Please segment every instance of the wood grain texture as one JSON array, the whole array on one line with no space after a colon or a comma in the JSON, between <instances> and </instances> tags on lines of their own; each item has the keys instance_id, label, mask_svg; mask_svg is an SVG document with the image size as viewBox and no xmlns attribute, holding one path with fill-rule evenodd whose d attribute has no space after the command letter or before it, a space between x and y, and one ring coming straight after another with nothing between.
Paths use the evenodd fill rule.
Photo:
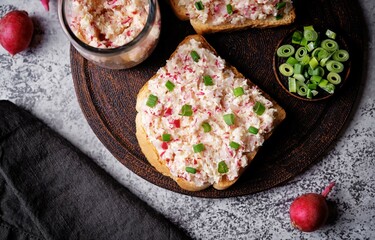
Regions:
<instances>
[{"instance_id":1,"label":"wood grain texture","mask_svg":"<svg viewBox=\"0 0 375 240\"><path fill-rule=\"evenodd\" d=\"M94 132L103 143L119 161L132 171L143 178L161 187L177 192L194 196L216 198L245 195L265 190L276 186L303 172L314 163L322 159L323 155L337 139L340 133L345 127L356 101L362 79L364 23L358 2L350 0L323 0L309 1L295 0L297 15L296 24L270 29L252 29L231 33L220 33L205 36L208 41L222 57L276 100L286 111L288 117L277 129L273 135L263 146L249 168L234 186L224 191L219 191L211 188L198 192L183 191L174 181L156 171L147 161L141 152L135 135L136 99L137 93L147 80L162 66L185 36L195 33L189 23L178 20L168 5L161 1L160 5L162 13L162 30L159 44L148 60L134 68L126 70L110 70L95 66L84 58L71 46L71 68L77 96L82 110ZM278 42L297 26L311 24L324 28L330 28L346 38L351 56L352 63L350 76L338 94L326 100L318 102L308 102L293 98L280 87L275 78L272 67L273 56Z\"/></svg>"}]
</instances>

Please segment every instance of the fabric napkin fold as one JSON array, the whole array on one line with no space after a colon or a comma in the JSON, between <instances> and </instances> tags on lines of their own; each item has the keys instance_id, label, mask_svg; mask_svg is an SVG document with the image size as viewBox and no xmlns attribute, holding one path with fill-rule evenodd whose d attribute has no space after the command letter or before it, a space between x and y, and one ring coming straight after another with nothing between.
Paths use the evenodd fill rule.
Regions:
<instances>
[{"instance_id":1,"label":"fabric napkin fold","mask_svg":"<svg viewBox=\"0 0 375 240\"><path fill-rule=\"evenodd\" d=\"M0 101L0 239L137 239L189 239L185 233L138 198L114 179L90 159L71 144L29 113L8 101Z\"/></svg>"}]
</instances>

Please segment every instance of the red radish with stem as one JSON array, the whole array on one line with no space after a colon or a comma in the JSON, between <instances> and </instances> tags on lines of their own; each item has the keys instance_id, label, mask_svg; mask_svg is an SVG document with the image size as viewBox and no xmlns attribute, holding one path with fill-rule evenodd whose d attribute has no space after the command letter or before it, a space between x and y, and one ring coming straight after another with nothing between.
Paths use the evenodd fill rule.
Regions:
<instances>
[{"instance_id":1,"label":"red radish with stem","mask_svg":"<svg viewBox=\"0 0 375 240\"><path fill-rule=\"evenodd\" d=\"M296 198L293 202L290 207L290 218L293 226L304 232L310 232L314 231L318 229L325 224L328 218L329 214L329 207L325 199L336 183L332 182L323 190L322 194L312 193L308 193L300 196Z\"/></svg>"},{"instance_id":2,"label":"red radish with stem","mask_svg":"<svg viewBox=\"0 0 375 240\"><path fill-rule=\"evenodd\" d=\"M0 43L12 56L26 49L29 45L31 41L34 29L33 23L31 19L26 11L15 10L6 14L0 21Z\"/></svg>"}]
</instances>

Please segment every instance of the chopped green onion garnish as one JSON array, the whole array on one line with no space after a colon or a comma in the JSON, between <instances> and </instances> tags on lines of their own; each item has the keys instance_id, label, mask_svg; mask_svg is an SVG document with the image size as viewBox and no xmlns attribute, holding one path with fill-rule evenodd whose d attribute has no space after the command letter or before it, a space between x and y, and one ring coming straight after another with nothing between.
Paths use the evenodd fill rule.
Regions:
<instances>
[{"instance_id":1,"label":"chopped green onion garnish","mask_svg":"<svg viewBox=\"0 0 375 240\"><path fill-rule=\"evenodd\" d=\"M171 92L172 91L174 91L172 90L176 87L175 86L172 82L168 80L165 85L169 92L170 91Z\"/></svg>"},{"instance_id":2,"label":"chopped green onion garnish","mask_svg":"<svg viewBox=\"0 0 375 240\"><path fill-rule=\"evenodd\" d=\"M316 68L312 70L312 74L310 75L315 76L324 76L325 72L324 68L323 68L320 66L316 67Z\"/></svg>"},{"instance_id":3,"label":"chopped green onion garnish","mask_svg":"<svg viewBox=\"0 0 375 240\"><path fill-rule=\"evenodd\" d=\"M280 46L277 50L277 55L280 57L289 57L293 55L295 51L295 48L291 45L288 44Z\"/></svg>"},{"instance_id":4,"label":"chopped green onion garnish","mask_svg":"<svg viewBox=\"0 0 375 240\"><path fill-rule=\"evenodd\" d=\"M313 95L312 90L308 88L307 91L306 97L309 99L312 99Z\"/></svg>"},{"instance_id":5,"label":"chopped green onion garnish","mask_svg":"<svg viewBox=\"0 0 375 240\"><path fill-rule=\"evenodd\" d=\"M294 78L299 81L304 82L305 82L305 77L301 74L294 74L293 77Z\"/></svg>"},{"instance_id":6,"label":"chopped green onion garnish","mask_svg":"<svg viewBox=\"0 0 375 240\"><path fill-rule=\"evenodd\" d=\"M187 104L186 104L182 106L181 111L181 115L184 116L192 116L193 112L192 110L192 106Z\"/></svg>"},{"instance_id":7,"label":"chopped green onion garnish","mask_svg":"<svg viewBox=\"0 0 375 240\"><path fill-rule=\"evenodd\" d=\"M284 63L280 65L279 68L280 73L285 76L292 76L294 72L293 68L294 67L286 63Z\"/></svg>"},{"instance_id":8,"label":"chopped green onion garnish","mask_svg":"<svg viewBox=\"0 0 375 240\"><path fill-rule=\"evenodd\" d=\"M307 41L311 42L309 41L316 41L318 37L318 33L314 30L309 29L305 29L303 35L304 33L304 37Z\"/></svg>"},{"instance_id":9,"label":"chopped green onion garnish","mask_svg":"<svg viewBox=\"0 0 375 240\"><path fill-rule=\"evenodd\" d=\"M204 5L203 5L202 1L197 1L196 3L195 1L195 6L197 10L203 10L204 9Z\"/></svg>"},{"instance_id":10,"label":"chopped green onion garnish","mask_svg":"<svg viewBox=\"0 0 375 240\"><path fill-rule=\"evenodd\" d=\"M167 142L171 141L171 134L162 134L162 141Z\"/></svg>"},{"instance_id":11,"label":"chopped green onion garnish","mask_svg":"<svg viewBox=\"0 0 375 240\"><path fill-rule=\"evenodd\" d=\"M281 14L277 14L275 18L277 20L281 20L283 17L283 15Z\"/></svg>"},{"instance_id":12,"label":"chopped green onion garnish","mask_svg":"<svg viewBox=\"0 0 375 240\"><path fill-rule=\"evenodd\" d=\"M299 81L296 82L297 88L297 94L304 97L305 96L307 95L307 91L308 89L307 85Z\"/></svg>"},{"instance_id":13,"label":"chopped green onion garnish","mask_svg":"<svg viewBox=\"0 0 375 240\"><path fill-rule=\"evenodd\" d=\"M304 70L304 65L302 65L298 63L294 65L293 72L295 74L302 74Z\"/></svg>"},{"instance_id":14,"label":"chopped green onion garnish","mask_svg":"<svg viewBox=\"0 0 375 240\"><path fill-rule=\"evenodd\" d=\"M327 29L326 33L325 33L327 37L332 38L330 39L335 39L336 37L336 33L328 29Z\"/></svg>"},{"instance_id":15,"label":"chopped green onion garnish","mask_svg":"<svg viewBox=\"0 0 375 240\"><path fill-rule=\"evenodd\" d=\"M276 9L279 10L285 7L286 6L286 2L280 2L276 4Z\"/></svg>"},{"instance_id":16,"label":"chopped green onion garnish","mask_svg":"<svg viewBox=\"0 0 375 240\"><path fill-rule=\"evenodd\" d=\"M336 85L340 83L341 83L341 76L337 73L333 72L329 72L331 73L328 73L327 78L327 80L331 83Z\"/></svg>"},{"instance_id":17,"label":"chopped green onion garnish","mask_svg":"<svg viewBox=\"0 0 375 240\"><path fill-rule=\"evenodd\" d=\"M340 62L332 60L330 60L327 64L326 66L328 71L337 73L341 73L344 69L344 65Z\"/></svg>"},{"instance_id":18,"label":"chopped green onion garnish","mask_svg":"<svg viewBox=\"0 0 375 240\"><path fill-rule=\"evenodd\" d=\"M298 63L298 60L291 56L291 57L288 58L286 62L288 64L292 66L293 66Z\"/></svg>"},{"instance_id":19,"label":"chopped green onion garnish","mask_svg":"<svg viewBox=\"0 0 375 240\"><path fill-rule=\"evenodd\" d=\"M320 89L321 88L330 94L333 94L335 89L335 85L332 85L334 84L328 82L327 80L324 80L321 82L326 81L327 81L327 83L321 86L321 84L319 84Z\"/></svg>"},{"instance_id":20,"label":"chopped green onion garnish","mask_svg":"<svg viewBox=\"0 0 375 240\"><path fill-rule=\"evenodd\" d=\"M194 145L193 146L194 153L198 153L204 151L205 149L204 145L201 143Z\"/></svg>"},{"instance_id":21,"label":"chopped green onion garnish","mask_svg":"<svg viewBox=\"0 0 375 240\"><path fill-rule=\"evenodd\" d=\"M233 91L233 92L236 98L237 97L242 96L244 93L244 89L241 87L236 87L238 88L234 88Z\"/></svg>"},{"instance_id":22,"label":"chopped green onion garnish","mask_svg":"<svg viewBox=\"0 0 375 240\"><path fill-rule=\"evenodd\" d=\"M299 61L300 61L304 58L303 57L307 55L308 53L307 49L305 47L301 47L297 49L295 54L295 58Z\"/></svg>"},{"instance_id":23,"label":"chopped green onion garnish","mask_svg":"<svg viewBox=\"0 0 375 240\"><path fill-rule=\"evenodd\" d=\"M335 60L340 62L344 62L348 60L349 58L349 53L345 50L342 49L338 50L334 53L332 57L334 61Z\"/></svg>"},{"instance_id":24,"label":"chopped green onion garnish","mask_svg":"<svg viewBox=\"0 0 375 240\"><path fill-rule=\"evenodd\" d=\"M228 14L232 14L233 13L233 9L231 4L227 4L226 7L227 12Z\"/></svg>"},{"instance_id":25,"label":"chopped green onion garnish","mask_svg":"<svg viewBox=\"0 0 375 240\"><path fill-rule=\"evenodd\" d=\"M308 89L312 90L316 90L317 86L317 84L312 83L308 83L310 84L307 84Z\"/></svg>"},{"instance_id":26,"label":"chopped green onion garnish","mask_svg":"<svg viewBox=\"0 0 375 240\"><path fill-rule=\"evenodd\" d=\"M300 63L303 65L308 65L309 61L310 61L310 57L307 55L305 55L302 59Z\"/></svg>"},{"instance_id":27,"label":"chopped green onion garnish","mask_svg":"<svg viewBox=\"0 0 375 240\"><path fill-rule=\"evenodd\" d=\"M200 57L197 52L193 50L193 52L192 50L190 54L194 62L198 62L200 58Z\"/></svg>"},{"instance_id":28,"label":"chopped green onion garnish","mask_svg":"<svg viewBox=\"0 0 375 240\"><path fill-rule=\"evenodd\" d=\"M295 31L292 36L292 43L296 44L300 44L301 41L303 37L303 35L301 31Z\"/></svg>"},{"instance_id":29,"label":"chopped green onion garnish","mask_svg":"<svg viewBox=\"0 0 375 240\"><path fill-rule=\"evenodd\" d=\"M196 169L192 167L187 167L185 168L186 172L194 174L196 173Z\"/></svg>"},{"instance_id":30,"label":"chopped green onion garnish","mask_svg":"<svg viewBox=\"0 0 375 240\"><path fill-rule=\"evenodd\" d=\"M158 97L152 94L150 94L146 103L146 105L150 107L154 107L157 103L158 99Z\"/></svg>"},{"instance_id":31,"label":"chopped green onion garnish","mask_svg":"<svg viewBox=\"0 0 375 240\"><path fill-rule=\"evenodd\" d=\"M338 46L337 42L331 39L326 39L322 41L321 46L321 47L330 52L334 52L334 51L338 50L339 46Z\"/></svg>"},{"instance_id":32,"label":"chopped green onion garnish","mask_svg":"<svg viewBox=\"0 0 375 240\"><path fill-rule=\"evenodd\" d=\"M211 131L211 127L209 123L205 122L201 124L203 125L202 126L204 130L204 132L210 132Z\"/></svg>"},{"instance_id":33,"label":"chopped green onion garnish","mask_svg":"<svg viewBox=\"0 0 375 240\"><path fill-rule=\"evenodd\" d=\"M259 115L259 116L263 114L265 110L265 106L261 103L257 101L253 107L253 111L258 115Z\"/></svg>"},{"instance_id":34,"label":"chopped green onion garnish","mask_svg":"<svg viewBox=\"0 0 375 240\"><path fill-rule=\"evenodd\" d=\"M310 52L314 50L315 46L314 42L311 42L306 45L306 49Z\"/></svg>"},{"instance_id":35,"label":"chopped green onion garnish","mask_svg":"<svg viewBox=\"0 0 375 240\"><path fill-rule=\"evenodd\" d=\"M257 134L259 130L258 129L258 128L251 126L248 128L248 132L252 133L253 134Z\"/></svg>"},{"instance_id":36,"label":"chopped green onion garnish","mask_svg":"<svg viewBox=\"0 0 375 240\"><path fill-rule=\"evenodd\" d=\"M296 79L291 77L289 77L288 80L288 87L290 92L295 93L296 91Z\"/></svg>"},{"instance_id":37,"label":"chopped green onion garnish","mask_svg":"<svg viewBox=\"0 0 375 240\"><path fill-rule=\"evenodd\" d=\"M218 172L221 173L227 173L228 171L228 167L226 163L224 162L226 161L222 161L218 163Z\"/></svg>"},{"instance_id":38,"label":"chopped green onion garnish","mask_svg":"<svg viewBox=\"0 0 375 240\"><path fill-rule=\"evenodd\" d=\"M212 76L206 75L202 77L204 78L203 79L205 86L210 86L214 85L211 77Z\"/></svg>"},{"instance_id":39,"label":"chopped green onion garnish","mask_svg":"<svg viewBox=\"0 0 375 240\"><path fill-rule=\"evenodd\" d=\"M309 62L309 66L313 69L315 69L319 64L318 60L314 57L313 56Z\"/></svg>"},{"instance_id":40,"label":"chopped green onion garnish","mask_svg":"<svg viewBox=\"0 0 375 240\"><path fill-rule=\"evenodd\" d=\"M314 76L313 75L310 79L311 82L315 84L319 84L322 79L322 77L318 75Z\"/></svg>"},{"instance_id":41,"label":"chopped green onion garnish","mask_svg":"<svg viewBox=\"0 0 375 240\"><path fill-rule=\"evenodd\" d=\"M229 144L230 147L236 150L239 149L240 146L241 145L233 141L232 140Z\"/></svg>"},{"instance_id":42,"label":"chopped green onion garnish","mask_svg":"<svg viewBox=\"0 0 375 240\"><path fill-rule=\"evenodd\" d=\"M307 38L302 38L302 39L300 43L301 46L305 47L308 43L309 42L305 39Z\"/></svg>"},{"instance_id":43,"label":"chopped green onion garnish","mask_svg":"<svg viewBox=\"0 0 375 240\"><path fill-rule=\"evenodd\" d=\"M226 124L230 126L234 124L235 119L235 115L233 114L226 114L222 116L224 117L223 118Z\"/></svg>"}]
</instances>

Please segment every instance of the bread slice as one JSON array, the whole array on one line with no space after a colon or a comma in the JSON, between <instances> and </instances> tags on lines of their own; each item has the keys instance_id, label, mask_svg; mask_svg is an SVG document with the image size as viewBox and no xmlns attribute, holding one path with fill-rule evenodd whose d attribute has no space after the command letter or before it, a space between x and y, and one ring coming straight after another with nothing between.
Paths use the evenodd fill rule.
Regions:
<instances>
[{"instance_id":1,"label":"bread slice","mask_svg":"<svg viewBox=\"0 0 375 240\"><path fill-rule=\"evenodd\" d=\"M158 171L164 175L170 177L183 189L190 191L197 191L205 189L212 185L215 189L222 190L226 189L234 184L243 173L247 167L254 158L260 147L257 147L252 151L246 153L247 161L247 166L239 168L238 176L231 180L226 177L228 175L223 175L218 182L211 183L207 182L199 186L193 182L177 176L172 175L172 174L166 163L159 154L155 146L151 143L150 139L145 130L146 126L142 123L142 115L144 114L146 106L145 102L151 93L149 89L149 81L139 90L136 107L137 112L136 121L136 136L142 151L149 162ZM280 124L285 119L286 114L283 108L279 105L265 93L259 89L262 95L272 103L274 109L275 109L273 117L274 117L272 130L263 135L264 140L268 139L271 135L276 126ZM175 52L171 55L170 60L174 57L179 47L190 42L190 40L193 39L200 43L202 48L208 49L217 57L217 53L201 35L192 35L185 38L179 45ZM225 69L233 72L235 77L243 78L242 74L238 72L236 68L225 62ZM256 86L249 80L247 82L249 89ZM156 79L158 73L149 80Z\"/></svg>"},{"instance_id":2,"label":"bread slice","mask_svg":"<svg viewBox=\"0 0 375 240\"><path fill-rule=\"evenodd\" d=\"M282 14L282 18L278 20L273 16L269 16L265 19L258 19L254 20L248 19L241 23L234 23L236 24L228 23L222 23L217 25L207 22L202 22L199 18L190 17L189 11L187 7L179 5L179 0L168 0L173 10L177 17L181 20L189 20L195 31L199 34L206 34L218 32L225 32L232 31L241 30L249 28L269 28L274 27L291 24L295 21L296 16L295 9L292 7L286 14Z\"/></svg>"}]
</instances>

